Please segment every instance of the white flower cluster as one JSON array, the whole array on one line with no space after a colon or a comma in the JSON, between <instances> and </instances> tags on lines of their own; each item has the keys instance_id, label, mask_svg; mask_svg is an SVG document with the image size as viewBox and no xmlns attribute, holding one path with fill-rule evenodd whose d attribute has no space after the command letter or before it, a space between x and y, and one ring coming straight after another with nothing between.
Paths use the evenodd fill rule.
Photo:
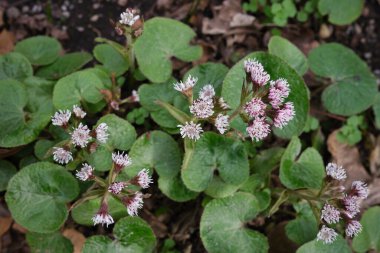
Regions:
<instances>
[{"instance_id":1,"label":"white flower cluster","mask_svg":"<svg viewBox=\"0 0 380 253\"><path fill-rule=\"evenodd\" d=\"M224 114L223 111L230 109L228 105L222 97L216 99L216 95L214 87L210 84L206 84L200 91L197 99L193 101L189 108L191 113L193 114L196 119L202 120L206 120L210 119L213 123L219 132L219 133L224 134L229 128L229 116ZM203 131L201 124L197 124L196 121L185 122L185 125L178 125L182 138L188 138L194 140L198 140L200 136ZM179 82L174 84L174 89L181 92L188 97L192 98L193 94L193 88L197 82L198 78L189 75L185 82ZM215 118L215 108L218 111Z\"/></svg>"},{"instance_id":2,"label":"white flower cluster","mask_svg":"<svg viewBox=\"0 0 380 253\"><path fill-rule=\"evenodd\" d=\"M327 225L338 223L342 219L345 223L346 227L345 232L348 237L353 237L360 233L362 229L361 223L353 219L360 211L360 201L368 197L369 192L366 184L360 181L354 181L352 184L351 189L346 193L342 199L338 199L336 204L334 205L327 203L324 206L321 212L321 220L325 222L326 225L323 225L317 236L317 240L320 240L327 244L334 242L338 234L333 228L329 228ZM334 163L329 163L326 167L327 180L336 180L341 181L347 178L346 171L340 166Z\"/></svg>"},{"instance_id":3,"label":"white flower cluster","mask_svg":"<svg viewBox=\"0 0 380 253\"><path fill-rule=\"evenodd\" d=\"M67 144L62 147L53 147L53 159L58 163L62 164L66 164L73 160L73 156L71 150L72 146L83 148L87 148L88 144L94 141L93 137L100 143L106 143L109 137L108 130L108 125L104 123L99 124L95 129L91 131L87 126L80 122L79 124L70 131L70 135L71 143ZM72 111L68 110L61 110L56 112L52 118L52 124L61 127L66 130L69 131L70 119L73 114L77 120L81 120L86 116L86 112L83 111L78 105L74 105Z\"/></svg>"},{"instance_id":4,"label":"white flower cluster","mask_svg":"<svg viewBox=\"0 0 380 253\"><path fill-rule=\"evenodd\" d=\"M133 26L135 23L137 21L141 18L139 17L141 16L137 15L137 11L135 9L127 8L126 11L120 14L120 18L119 23L129 26Z\"/></svg>"}]
</instances>

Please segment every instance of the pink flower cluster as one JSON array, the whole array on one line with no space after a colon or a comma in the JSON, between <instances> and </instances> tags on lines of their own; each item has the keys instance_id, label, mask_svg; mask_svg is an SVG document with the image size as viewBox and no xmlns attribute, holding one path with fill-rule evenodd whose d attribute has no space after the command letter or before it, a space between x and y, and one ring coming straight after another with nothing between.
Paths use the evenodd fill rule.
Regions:
<instances>
[{"instance_id":1,"label":"pink flower cluster","mask_svg":"<svg viewBox=\"0 0 380 253\"><path fill-rule=\"evenodd\" d=\"M126 182L113 182L108 185L108 192L114 195L114 197L119 199L126 207L129 215L134 216L138 214L138 209L142 208L144 195L140 192L136 192L128 189L128 186L135 185L144 189L149 187L149 185L153 182L148 169L142 169L135 177L131 179ZM112 157L114 169L113 173L119 174L124 168L131 165L132 161L128 155L128 154L121 153L113 153ZM113 223L113 218L108 212L107 201L103 201L101 206L98 212L93 218L94 225L99 224L104 224L108 225ZM77 174L78 179L83 173L83 181L91 178L86 175L88 165L86 164ZM91 173L92 176L92 170Z\"/></svg>"},{"instance_id":2,"label":"pink flower cluster","mask_svg":"<svg viewBox=\"0 0 380 253\"><path fill-rule=\"evenodd\" d=\"M329 228L328 225L337 223L343 220L346 226L345 230L345 234L350 237L353 237L360 233L362 229L360 222L354 219L360 211L360 201L368 197L369 192L366 184L360 181L354 181L349 191L343 195L343 198L339 199L333 203L325 203L325 204L321 212L321 220L326 223L322 227L317 236L317 240L320 240L327 244L334 242L338 234L333 228ZM341 181L346 178L346 172L342 167L330 162L326 167L326 173L328 177L327 180L336 180Z\"/></svg>"},{"instance_id":3,"label":"pink flower cluster","mask_svg":"<svg viewBox=\"0 0 380 253\"><path fill-rule=\"evenodd\" d=\"M295 116L295 110L292 102L285 102L285 99L289 96L290 90L287 80L281 78L275 81L271 81L270 80L270 75L265 71L263 65L255 59L247 59L244 63L244 68L247 75L247 80L251 81L253 85L253 91L260 91L260 88L264 87L270 81L270 85L268 90L265 92L258 92L254 93L254 97L245 105L244 110L250 118L249 124L246 130L248 134L252 139L252 140L259 141L267 137L271 130L271 125L278 128L282 128L288 124Z\"/></svg>"}]
</instances>

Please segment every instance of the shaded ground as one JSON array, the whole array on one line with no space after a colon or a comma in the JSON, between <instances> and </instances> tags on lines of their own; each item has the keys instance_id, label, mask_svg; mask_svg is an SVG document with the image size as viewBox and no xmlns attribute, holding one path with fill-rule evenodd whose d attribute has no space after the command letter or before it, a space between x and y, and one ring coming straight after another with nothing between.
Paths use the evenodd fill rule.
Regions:
<instances>
[{"instance_id":1,"label":"shaded ground","mask_svg":"<svg viewBox=\"0 0 380 253\"><path fill-rule=\"evenodd\" d=\"M94 39L98 37L103 37L123 43L123 38L117 35L112 28L112 19L116 21L120 13L127 7L140 8L143 18L148 19L155 16L164 16L181 20L192 26L198 35L195 42L202 45L205 53L203 57L198 63L207 61L220 62L230 66L243 56L252 51L265 50L274 26L261 24L262 17L258 15L252 25L230 28L230 20L235 14L241 12L240 1L236 0L201 0L197 6L193 4L198 1L182 0L108 0L102 1L98 0L50 0L37 1L27 0L0 0L0 10L4 11L3 22L0 22L1 30L8 29L17 40L39 34L46 34L54 36L62 42L65 49L70 52L83 50L91 52L95 44ZM282 35L290 40L306 53L321 43L334 41L341 43L351 48L365 60L376 75L380 78L380 45L379 41L380 27L380 3L375 0L368 0L362 16L354 23L348 26L338 27L326 24L326 20L311 19L304 25L291 20L289 25L281 29ZM176 241L176 248L181 252L205 252L199 237L199 221L202 209L200 198L183 204L174 202L163 196L156 186L149 190L153 197L147 201L141 216L151 224L162 245L164 239L170 238ZM13 224L11 229L5 229L8 221L1 220L1 226L6 232L2 238L0 246L1 252L29 252L25 241L24 230L17 225ZM66 227L74 228L87 237L93 234L105 233L113 230L98 227L99 231L94 229L76 225L69 220ZM176 75L180 76L192 65L175 62ZM3 193L0 197L0 217L9 215L5 205ZM261 223L264 219L259 217L256 222L249 225L259 229ZM311 88L315 85L314 80L307 76L306 81ZM268 237L283 238L284 234L279 236L273 230ZM287 217L275 217L277 223ZM314 108L318 108L319 104L315 101ZM272 250L280 253L280 249ZM335 121L331 119L334 126Z\"/></svg>"}]
</instances>

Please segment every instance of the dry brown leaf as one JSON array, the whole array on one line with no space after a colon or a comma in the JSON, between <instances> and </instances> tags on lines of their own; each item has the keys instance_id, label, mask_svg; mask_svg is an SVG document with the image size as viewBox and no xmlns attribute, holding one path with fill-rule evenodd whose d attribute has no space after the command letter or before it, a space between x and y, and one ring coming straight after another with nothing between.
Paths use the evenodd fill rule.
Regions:
<instances>
[{"instance_id":1,"label":"dry brown leaf","mask_svg":"<svg viewBox=\"0 0 380 253\"><path fill-rule=\"evenodd\" d=\"M15 222L14 224L13 222L12 229L21 233L24 234L28 232L26 228L22 227L22 226Z\"/></svg>"},{"instance_id":2,"label":"dry brown leaf","mask_svg":"<svg viewBox=\"0 0 380 253\"><path fill-rule=\"evenodd\" d=\"M362 208L366 208L365 209L372 206L379 205L380 203L380 178L375 178L369 185L369 195L367 199L363 200L362 204Z\"/></svg>"},{"instance_id":3,"label":"dry brown leaf","mask_svg":"<svg viewBox=\"0 0 380 253\"><path fill-rule=\"evenodd\" d=\"M13 50L14 46L15 38L13 34L5 29L1 32L0 33L0 55L6 54L7 53Z\"/></svg>"},{"instance_id":4,"label":"dry brown leaf","mask_svg":"<svg viewBox=\"0 0 380 253\"><path fill-rule=\"evenodd\" d=\"M238 27L251 26L253 23L255 19L255 17L253 16L241 13L238 13L234 15L230 23L230 27Z\"/></svg>"},{"instance_id":5,"label":"dry brown leaf","mask_svg":"<svg viewBox=\"0 0 380 253\"><path fill-rule=\"evenodd\" d=\"M336 130L330 134L328 138L327 143L328 149L332 156L334 161L339 165L344 167L347 172L347 179L345 182L345 187L350 187L352 182L356 180L368 181L371 178L361 163L360 158L360 154L358 148L355 146L350 146L347 144L339 142L336 137L338 130Z\"/></svg>"},{"instance_id":6,"label":"dry brown leaf","mask_svg":"<svg viewBox=\"0 0 380 253\"><path fill-rule=\"evenodd\" d=\"M72 243L74 247L74 253L80 253L82 249L85 242L86 238L83 234L76 230L74 229L68 228L63 231L62 235L69 239Z\"/></svg>"},{"instance_id":7,"label":"dry brown leaf","mask_svg":"<svg viewBox=\"0 0 380 253\"><path fill-rule=\"evenodd\" d=\"M11 225L13 220L11 216L6 216L8 217L0 217L0 238L8 231Z\"/></svg>"},{"instance_id":8,"label":"dry brown leaf","mask_svg":"<svg viewBox=\"0 0 380 253\"><path fill-rule=\"evenodd\" d=\"M214 17L213 19L204 18L202 25L202 33L205 34L215 35L216 34L223 34L227 32L230 28L230 24L233 19L235 15L242 12L240 0L225 0L222 5L213 7L213 11Z\"/></svg>"},{"instance_id":9,"label":"dry brown leaf","mask_svg":"<svg viewBox=\"0 0 380 253\"><path fill-rule=\"evenodd\" d=\"M370 154L369 161L370 167L370 171L372 175L379 176L380 174L380 137L379 135L376 139L375 145Z\"/></svg>"}]
</instances>

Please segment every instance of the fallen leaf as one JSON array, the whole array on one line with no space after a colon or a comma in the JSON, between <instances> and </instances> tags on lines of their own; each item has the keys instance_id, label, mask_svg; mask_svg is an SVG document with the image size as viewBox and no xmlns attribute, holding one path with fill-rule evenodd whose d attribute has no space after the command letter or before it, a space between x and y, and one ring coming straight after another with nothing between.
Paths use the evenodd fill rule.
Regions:
<instances>
[{"instance_id":1,"label":"fallen leaf","mask_svg":"<svg viewBox=\"0 0 380 253\"><path fill-rule=\"evenodd\" d=\"M347 144L339 142L336 137L338 130L336 130L330 134L328 138L327 143L328 149L332 156L334 162L346 169L347 173L347 179L345 182L345 186L349 188L352 182L356 180L367 181L371 178L360 161L360 154L358 148L355 146L350 146Z\"/></svg>"},{"instance_id":2,"label":"fallen leaf","mask_svg":"<svg viewBox=\"0 0 380 253\"><path fill-rule=\"evenodd\" d=\"M74 229L68 228L63 231L62 235L69 239L72 243L74 247L74 253L80 253L85 242L86 238L83 234L76 230Z\"/></svg>"},{"instance_id":3,"label":"fallen leaf","mask_svg":"<svg viewBox=\"0 0 380 253\"><path fill-rule=\"evenodd\" d=\"M28 232L26 228L22 227L22 226L15 222L14 224L13 222L12 229L21 233L24 234Z\"/></svg>"},{"instance_id":4,"label":"fallen leaf","mask_svg":"<svg viewBox=\"0 0 380 253\"><path fill-rule=\"evenodd\" d=\"M236 13L233 17L231 22L230 23L230 27L239 27L250 26L252 25L254 20L255 20L255 17L253 16L241 13Z\"/></svg>"},{"instance_id":5,"label":"fallen leaf","mask_svg":"<svg viewBox=\"0 0 380 253\"><path fill-rule=\"evenodd\" d=\"M6 216L8 217L0 217L0 238L8 231L11 225L13 220L11 216Z\"/></svg>"},{"instance_id":6,"label":"fallen leaf","mask_svg":"<svg viewBox=\"0 0 380 253\"><path fill-rule=\"evenodd\" d=\"M215 35L216 34L223 34L227 32L230 28L230 24L236 14L242 13L241 5L240 0L224 0L221 6L216 6L212 8L214 16L212 19L206 18L203 19L202 28L202 33L205 34Z\"/></svg>"},{"instance_id":7,"label":"fallen leaf","mask_svg":"<svg viewBox=\"0 0 380 253\"><path fill-rule=\"evenodd\" d=\"M379 205L380 203L380 178L375 178L369 185L369 195L367 199L363 200L361 207L365 209L372 206Z\"/></svg>"},{"instance_id":8,"label":"fallen leaf","mask_svg":"<svg viewBox=\"0 0 380 253\"><path fill-rule=\"evenodd\" d=\"M15 37L14 37L13 33L10 32L5 29L1 32L0 33L0 55L6 54L7 53L13 50L14 46Z\"/></svg>"},{"instance_id":9,"label":"fallen leaf","mask_svg":"<svg viewBox=\"0 0 380 253\"><path fill-rule=\"evenodd\" d=\"M375 141L374 146L370 154L369 161L371 175L379 176L380 174L380 136L378 136Z\"/></svg>"}]
</instances>

